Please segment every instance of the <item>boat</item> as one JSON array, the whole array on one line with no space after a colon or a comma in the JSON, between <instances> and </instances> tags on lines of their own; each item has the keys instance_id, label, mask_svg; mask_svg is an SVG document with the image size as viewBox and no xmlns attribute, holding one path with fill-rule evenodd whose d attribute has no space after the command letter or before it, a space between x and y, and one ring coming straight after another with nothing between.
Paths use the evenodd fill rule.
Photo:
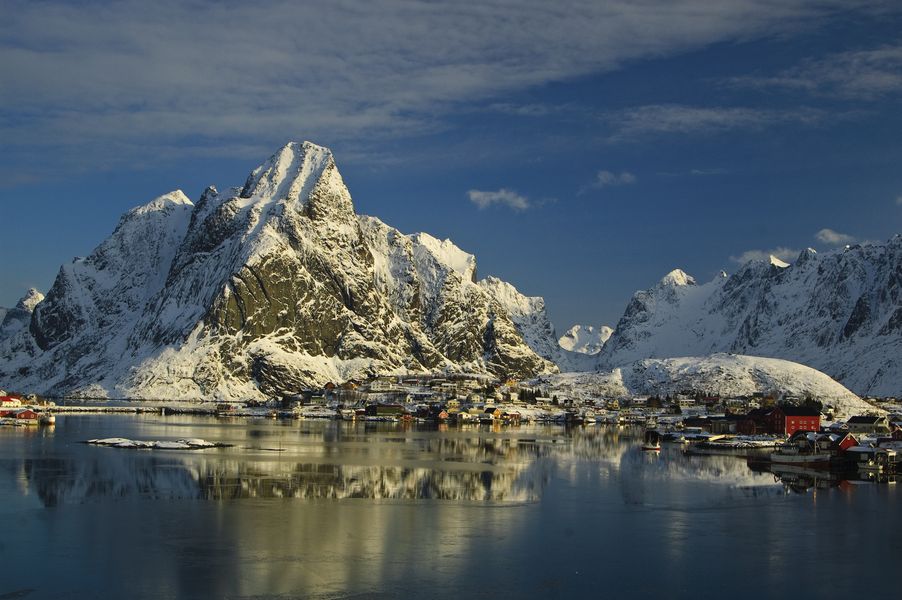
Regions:
<instances>
[{"instance_id":1,"label":"boat","mask_svg":"<svg viewBox=\"0 0 902 600\"><path fill-rule=\"evenodd\" d=\"M42 413L39 417L39 424L45 426L51 426L55 425L56 421L55 415L52 413Z\"/></svg>"},{"instance_id":2,"label":"boat","mask_svg":"<svg viewBox=\"0 0 902 600\"><path fill-rule=\"evenodd\" d=\"M660 452L661 448L661 434L656 430L650 429L645 431L644 441L641 447L643 451Z\"/></svg>"},{"instance_id":3,"label":"boat","mask_svg":"<svg viewBox=\"0 0 902 600\"><path fill-rule=\"evenodd\" d=\"M832 456L830 452L810 450L806 450L795 445L783 445L770 455L771 462L780 464L784 464L806 466L829 466Z\"/></svg>"}]
</instances>

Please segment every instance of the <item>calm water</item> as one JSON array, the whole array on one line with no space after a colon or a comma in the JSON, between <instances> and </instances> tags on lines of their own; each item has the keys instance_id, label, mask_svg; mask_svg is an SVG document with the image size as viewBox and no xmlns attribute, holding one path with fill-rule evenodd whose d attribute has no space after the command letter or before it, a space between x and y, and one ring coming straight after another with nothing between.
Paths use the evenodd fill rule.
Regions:
<instances>
[{"instance_id":1,"label":"calm water","mask_svg":"<svg viewBox=\"0 0 902 600\"><path fill-rule=\"evenodd\" d=\"M731 457L687 457L674 447L657 456L639 450L641 431L615 428L564 429L557 427L445 430L328 422L234 421L195 417L125 416L61 416L54 431L0 428L0 598L498 598L599 598L812 597L891 593L902 549L899 485L823 482L813 489L804 476L790 486L770 473L752 471L744 460ZM150 440L198 437L234 446L200 451L127 450L84 445L86 439L112 436Z\"/></svg>"}]
</instances>

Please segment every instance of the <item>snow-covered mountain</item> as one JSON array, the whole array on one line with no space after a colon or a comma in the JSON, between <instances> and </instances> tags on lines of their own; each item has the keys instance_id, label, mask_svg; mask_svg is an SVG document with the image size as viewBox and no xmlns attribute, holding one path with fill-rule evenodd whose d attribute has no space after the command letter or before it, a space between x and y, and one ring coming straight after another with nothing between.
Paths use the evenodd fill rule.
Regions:
<instances>
[{"instance_id":1,"label":"snow-covered mountain","mask_svg":"<svg viewBox=\"0 0 902 600\"><path fill-rule=\"evenodd\" d=\"M604 325L599 327L579 325L573 325L564 335L559 338L558 343L561 347L568 351L591 355L598 354L613 332L612 328Z\"/></svg>"},{"instance_id":2,"label":"snow-covered mountain","mask_svg":"<svg viewBox=\"0 0 902 600\"><path fill-rule=\"evenodd\" d=\"M32 314L36 306L44 299L44 295L32 287L17 303L15 307L11 309L0 308L0 339L8 337L29 326Z\"/></svg>"},{"instance_id":3,"label":"snow-covered mountain","mask_svg":"<svg viewBox=\"0 0 902 600\"><path fill-rule=\"evenodd\" d=\"M250 174L243 186L221 193L211 186L194 204L179 190L125 213L113 234L87 257L63 266L46 298L35 307L28 326L0 338L0 386L45 393L156 398L254 398L296 391L304 387L376 373L433 370L469 371L521 377L558 370L530 346L540 347L530 330L518 328L506 304L492 295L495 283L476 284L476 259L450 243L422 234L407 236L373 218L358 216L329 150L307 142L288 144Z\"/></svg>"},{"instance_id":4,"label":"snow-covered mountain","mask_svg":"<svg viewBox=\"0 0 902 600\"><path fill-rule=\"evenodd\" d=\"M731 354L715 354L710 356L639 360L611 370L591 373L567 373L542 377L538 384L546 385L561 395L575 397L586 395L621 398L643 395L670 395L689 390L701 391L726 397L750 395L757 392L764 393L786 394L803 398L810 396L835 406L838 412L846 416L873 411L872 407L842 385L819 371L803 365L784 360Z\"/></svg>"},{"instance_id":5,"label":"snow-covered mountain","mask_svg":"<svg viewBox=\"0 0 902 600\"><path fill-rule=\"evenodd\" d=\"M781 358L808 365L826 373L858 394L902 395L902 236L896 236L885 243L853 246L821 254L808 248L792 265L777 260L748 262L732 277L722 273L708 283L700 284L681 270L675 270L650 289L636 293L599 356L599 367L609 369L643 359L707 355L724 352Z\"/></svg>"}]
</instances>

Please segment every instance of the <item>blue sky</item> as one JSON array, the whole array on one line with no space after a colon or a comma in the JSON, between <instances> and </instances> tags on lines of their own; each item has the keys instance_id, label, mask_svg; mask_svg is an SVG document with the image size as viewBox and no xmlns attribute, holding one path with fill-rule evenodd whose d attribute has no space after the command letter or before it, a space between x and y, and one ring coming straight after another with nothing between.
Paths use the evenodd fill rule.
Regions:
<instances>
[{"instance_id":1,"label":"blue sky","mask_svg":"<svg viewBox=\"0 0 902 600\"><path fill-rule=\"evenodd\" d=\"M816 0L707 0L623 2L424 2L381 0L366 3L226 2L1 2L4 14L0 37L0 217L6 239L0 255L0 306L12 306L30 285L47 291L61 263L87 254L111 232L122 212L177 187L195 200L206 185L240 186L247 173L286 141L307 139L332 148L359 212L374 215L405 232L425 231L453 241L478 257L480 275L498 275L529 295L543 295L559 331L574 323L615 324L634 290L647 288L676 266L703 280L770 252L789 260L806 246L825 251L849 243L884 240L902 231L902 9L897 2Z\"/></svg>"}]
</instances>

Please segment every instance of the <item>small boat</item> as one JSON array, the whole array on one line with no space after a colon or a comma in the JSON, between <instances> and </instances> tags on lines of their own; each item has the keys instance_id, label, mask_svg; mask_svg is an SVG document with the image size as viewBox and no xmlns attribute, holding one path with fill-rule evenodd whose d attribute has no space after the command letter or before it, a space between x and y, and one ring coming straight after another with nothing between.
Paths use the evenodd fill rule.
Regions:
<instances>
[{"instance_id":1,"label":"small boat","mask_svg":"<svg viewBox=\"0 0 902 600\"><path fill-rule=\"evenodd\" d=\"M45 426L50 426L55 425L56 421L55 415L52 413L44 413L39 416L39 424Z\"/></svg>"},{"instance_id":2,"label":"small boat","mask_svg":"<svg viewBox=\"0 0 902 600\"><path fill-rule=\"evenodd\" d=\"M654 429L650 429L645 431L644 441L642 445L642 451L660 452L661 448L661 440L662 436L661 433Z\"/></svg>"}]
</instances>

